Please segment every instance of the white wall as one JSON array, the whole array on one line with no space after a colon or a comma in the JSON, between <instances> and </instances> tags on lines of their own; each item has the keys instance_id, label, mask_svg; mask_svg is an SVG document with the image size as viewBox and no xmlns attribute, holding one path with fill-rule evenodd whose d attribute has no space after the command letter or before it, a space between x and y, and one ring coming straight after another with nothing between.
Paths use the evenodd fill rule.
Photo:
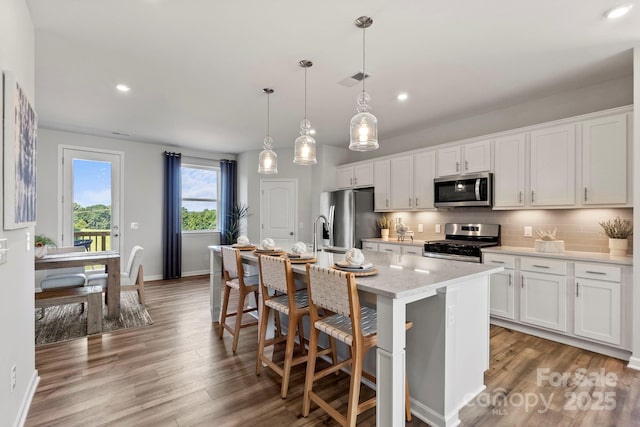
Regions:
<instances>
[{"instance_id":1,"label":"white wall","mask_svg":"<svg viewBox=\"0 0 640 427\"><path fill-rule=\"evenodd\" d=\"M11 231L7 231L0 225L0 238L8 239L8 262L0 266L0 425L5 426L19 425L24 421L38 378L35 368L34 347L34 296L33 289L34 275L33 252L27 242L27 232L33 238L33 228L27 228ZM34 58L34 30L29 11L24 0L3 0L0 4L0 69L13 71L16 79L24 90L33 105L35 101ZM10 392L10 370L14 364L16 368L17 385L14 392ZM4 186L4 168L0 166L0 187ZM4 197L0 203L0 212L4 212Z\"/></svg>"},{"instance_id":2,"label":"white wall","mask_svg":"<svg viewBox=\"0 0 640 427\"><path fill-rule=\"evenodd\" d=\"M202 159L235 159L234 155L219 153L207 153L154 144L93 136L47 129L39 129L38 152L38 224L36 228L37 232L53 236L59 236L58 223L58 202L59 145L65 145L98 148L124 152L124 168L123 221L121 227L121 234L123 241L123 253L128 254L133 246L139 245L145 248L144 263L144 271L146 280L162 278L162 224L164 151L177 151L183 154L182 162L187 163L219 166L217 161ZM183 238L183 276L208 273L209 267L207 245L219 244L219 233L184 233ZM138 230L130 230L130 222L136 222L140 225Z\"/></svg>"},{"instance_id":3,"label":"white wall","mask_svg":"<svg viewBox=\"0 0 640 427\"><path fill-rule=\"evenodd\" d=\"M350 152L348 162L358 161L425 147L532 125L602 110L633 104L633 75L628 76L572 91L559 93L502 109L475 116L462 118L448 122L435 124L418 129L407 129L406 133L395 135L385 135L384 123L379 123L380 149L366 153Z\"/></svg>"},{"instance_id":4,"label":"white wall","mask_svg":"<svg viewBox=\"0 0 640 427\"><path fill-rule=\"evenodd\" d=\"M278 175L262 175L257 173L259 150L251 151L243 153L238 156L238 201L249 205L249 214L243 232L254 242L260 242L260 180L298 179L298 240L309 242L312 240L312 221L319 212L319 192L335 189L335 166L347 162L347 149L318 144L317 151L318 164L313 166L301 166L293 163L293 155L294 147L292 142L290 149L275 149L278 156Z\"/></svg>"}]
</instances>

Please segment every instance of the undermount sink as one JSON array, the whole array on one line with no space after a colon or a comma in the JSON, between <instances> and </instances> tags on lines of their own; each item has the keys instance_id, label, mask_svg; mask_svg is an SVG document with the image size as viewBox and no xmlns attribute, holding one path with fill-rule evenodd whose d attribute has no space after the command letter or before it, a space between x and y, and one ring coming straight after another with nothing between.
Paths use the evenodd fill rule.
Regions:
<instances>
[{"instance_id":1,"label":"undermount sink","mask_svg":"<svg viewBox=\"0 0 640 427\"><path fill-rule=\"evenodd\" d=\"M323 246L322 251L330 253L344 254L349 250L348 248L338 247L324 247Z\"/></svg>"}]
</instances>

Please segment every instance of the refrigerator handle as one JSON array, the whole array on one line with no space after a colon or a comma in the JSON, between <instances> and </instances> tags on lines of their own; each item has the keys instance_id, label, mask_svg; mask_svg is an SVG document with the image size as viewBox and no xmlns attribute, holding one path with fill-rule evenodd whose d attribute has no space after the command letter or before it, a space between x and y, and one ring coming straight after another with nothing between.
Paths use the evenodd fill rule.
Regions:
<instances>
[{"instance_id":1,"label":"refrigerator handle","mask_svg":"<svg viewBox=\"0 0 640 427\"><path fill-rule=\"evenodd\" d=\"M329 244L330 246L334 246L334 242L333 229L334 223L335 205L331 205L329 209L329 216L328 221L329 219L329 224L327 224L329 233Z\"/></svg>"}]
</instances>

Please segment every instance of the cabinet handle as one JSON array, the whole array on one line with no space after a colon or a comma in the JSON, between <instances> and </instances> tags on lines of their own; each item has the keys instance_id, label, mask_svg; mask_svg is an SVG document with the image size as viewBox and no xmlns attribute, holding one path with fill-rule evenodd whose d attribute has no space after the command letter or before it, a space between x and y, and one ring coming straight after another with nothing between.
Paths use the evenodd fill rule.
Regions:
<instances>
[{"instance_id":1,"label":"cabinet handle","mask_svg":"<svg viewBox=\"0 0 640 427\"><path fill-rule=\"evenodd\" d=\"M576 282L576 297L579 297L579 282Z\"/></svg>"},{"instance_id":2,"label":"cabinet handle","mask_svg":"<svg viewBox=\"0 0 640 427\"><path fill-rule=\"evenodd\" d=\"M354 185L357 185L357 177L355 177L354 180Z\"/></svg>"},{"instance_id":3,"label":"cabinet handle","mask_svg":"<svg viewBox=\"0 0 640 427\"><path fill-rule=\"evenodd\" d=\"M523 192L521 191L519 191L519 195L518 200L519 203L522 203Z\"/></svg>"},{"instance_id":4,"label":"cabinet handle","mask_svg":"<svg viewBox=\"0 0 640 427\"><path fill-rule=\"evenodd\" d=\"M511 273L508 274L509 280L508 286L511 287L512 285L512 277Z\"/></svg>"},{"instance_id":5,"label":"cabinet handle","mask_svg":"<svg viewBox=\"0 0 640 427\"><path fill-rule=\"evenodd\" d=\"M350 185L353 185L353 178L350 178Z\"/></svg>"},{"instance_id":6,"label":"cabinet handle","mask_svg":"<svg viewBox=\"0 0 640 427\"><path fill-rule=\"evenodd\" d=\"M456 172L459 172L460 170L460 163L458 162L456 162Z\"/></svg>"},{"instance_id":7,"label":"cabinet handle","mask_svg":"<svg viewBox=\"0 0 640 427\"><path fill-rule=\"evenodd\" d=\"M541 265L533 264L535 265L531 265L534 267L539 268L549 269L550 268L549 266Z\"/></svg>"},{"instance_id":8,"label":"cabinet handle","mask_svg":"<svg viewBox=\"0 0 640 427\"><path fill-rule=\"evenodd\" d=\"M415 198L415 206L418 207L419 205L419 199L417 198Z\"/></svg>"},{"instance_id":9,"label":"cabinet handle","mask_svg":"<svg viewBox=\"0 0 640 427\"><path fill-rule=\"evenodd\" d=\"M596 271L585 271L586 273L593 274L601 275L605 275L608 273Z\"/></svg>"},{"instance_id":10,"label":"cabinet handle","mask_svg":"<svg viewBox=\"0 0 640 427\"><path fill-rule=\"evenodd\" d=\"M386 251L391 252L394 250L390 249L383 249Z\"/></svg>"},{"instance_id":11,"label":"cabinet handle","mask_svg":"<svg viewBox=\"0 0 640 427\"><path fill-rule=\"evenodd\" d=\"M584 189L584 201L586 202L588 198L588 190L586 186Z\"/></svg>"},{"instance_id":12,"label":"cabinet handle","mask_svg":"<svg viewBox=\"0 0 640 427\"><path fill-rule=\"evenodd\" d=\"M534 190L531 190L531 202L533 203L535 200L535 194Z\"/></svg>"},{"instance_id":13,"label":"cabinet handle","mask_svg":"<svg viewBox=\"0 0 640 427\"><path fill-rule=\"evenodd\" d=\"M468 171L469 169L468 165L468 161L466 159L465 162L465 170Z\"/></svg>"},{"instance_id":14,"label":"cabinet handle","mask_svg":"<svg viewBox=\"0 0 640 427\"><path fill-rule=\"evenodd\" d=\"M413 206L412 205L412 199L411 198L407 199L409 200L409 207Z\"/></svg>"},{"instance_id":15,"label":"cabinet handle","mask_svg":"<svg viewBox=\"0 0 640 427\"><path fill-rule=\"evenodd\" d=\"M493 263L500 264L505 264L505 262L503 261L492 260L491 262Z\"/></svg>"},{"instance_id":16,"label":"cabinet handle","mask_svg":"<svg viewBox=\"0 0 640 427\"><path fill-rule=\"evenodd\" d=\"M521 276L521 288L524 288L524 284L525 280L524 281L524 276Z\"/></svg>"},{"instance_id":17,"label":"cabinet handle","mask_svg":"<svg viewBox=\"0 0 640 427\"><path fill-rule=\"evenodd\" d=\"M386 199L386 206L388 209L389 205L389 201L390 200Z\"/></svg>"}]
</instances>

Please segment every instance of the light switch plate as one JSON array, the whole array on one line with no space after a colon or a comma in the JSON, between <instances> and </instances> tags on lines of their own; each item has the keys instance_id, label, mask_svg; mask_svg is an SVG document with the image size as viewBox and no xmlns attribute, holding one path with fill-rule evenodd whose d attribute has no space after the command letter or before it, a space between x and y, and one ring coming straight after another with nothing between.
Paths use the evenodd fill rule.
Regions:
<instances>
[{"instance_id":1,"label":"light switch plate","mask_svg":"<svg viewBox=\"0 0 640 427\"><path fill-rule=\"evenodd\" d=\"M423 224L418 224L418 232L422 233L423 231Z\"/></svg>"},{"instance_id":2,"label":"light switch plate","mask_svg":"<svg viewBox=\"0 0 640 427\"><path fill-rule=\"evenodd\" d=\"M532 237L532 226L524 226L524 236L527 237Z\"/></svg>"},{"instance_id":3,"label":"light switch plate","mask_svg":"<svg viewBox=\"0 0 640 427\"><path fill-rule=\"evenodd\" d=\"M441 233L441 225L439 224L435 224L435 233Z\"/></svg>"}]
</instances>

